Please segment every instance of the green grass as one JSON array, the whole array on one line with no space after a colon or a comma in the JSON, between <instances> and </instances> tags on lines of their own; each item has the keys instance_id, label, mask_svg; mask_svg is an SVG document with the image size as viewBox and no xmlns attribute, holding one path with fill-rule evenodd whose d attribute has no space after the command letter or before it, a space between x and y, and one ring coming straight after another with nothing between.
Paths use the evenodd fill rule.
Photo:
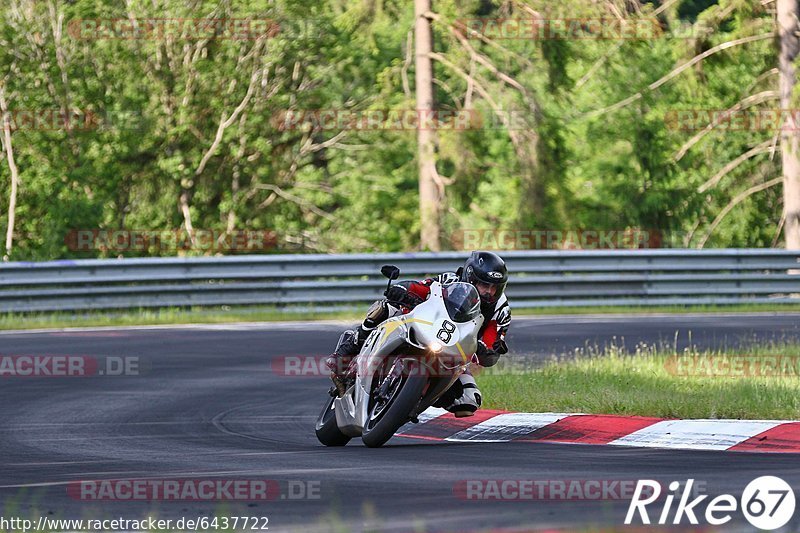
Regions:
<instances>
[{"instance_id":1,"label":"green grass","mask_svg":"<svg viewBox=\"0 0 800 533\"><path fill-rule=\"evenodd\" d=\"M361 313L353 311L313 312L300 309L263 308L213 308L141 310L96 312L85 312L76 314L56 313L0 314L0 330L102 326L165 325L178 324L201 323L211 324L239 322L319 320L358 320Z\"/></svg>"},{"instance_id":2,"label":"green grass","mask_svg":"<svg viewBox=\"0 0 800 533\"><path fill-rule=\"evenodd\" d=\"M204 308L174 308L151 310L97 311L76 313L40 313L0 314L0 330L102 326L161 325L196 323L218 323L324 319L356 321L362 319L367 306L328 311L306 311L302 307L288 308L277 308L273 306L245 307L222 307ZM514 316L601 314L629 314L642 315L658 313L731 313L762 312L800 312L800 305L782 304L748 304L727 306L669 306L647 307L593 307L573 308L569 307L547 308L514 308L512 312Z\"/></svg>"},{"instance_id":3,"label":"green grass","mask_svg":"<svg viewBox=\"0 0 800 533\"><path fill-rule=\"evenodd\" d=\"M724 305L694 305L648 306L602 306L566 307L515 308L512 300L512 316L540 315L605 314L634 314L641 315L652 314L721 313L782 312L800 312L800 303L793 304L752 303L746 304Z\"/></svg>"},{"instance_id":4,"label":"green grass","mask_svg":"<svg viewBox=\"0 0 800 533\"><path fill-rule=\"evenodd\" d=\"M668 363L674 362L675 352L666 347L640 346L631 354L613 346L603 349L580 350L576 354L555 358L536 369L512 371L510 367L486 371L476 377L487 408L527 412L577 412L591 414L615 414L678 418L787 419L800 420L800 377L796 363L800 358L800 344L773 343L745 350L722 352L707 352L687 351L678 355L698 358L741 355L765 356L790 356L795 363L792 372L784 372L778 377L687 376L678 374Z\"/></svg>"}]
</instances>

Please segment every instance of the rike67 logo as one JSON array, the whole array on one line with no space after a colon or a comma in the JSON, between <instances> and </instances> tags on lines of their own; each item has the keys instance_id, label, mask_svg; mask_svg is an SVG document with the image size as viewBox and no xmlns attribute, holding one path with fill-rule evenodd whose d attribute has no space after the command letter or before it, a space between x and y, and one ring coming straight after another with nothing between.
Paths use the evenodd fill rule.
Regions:
<instances>
[{"instance_id":1,"label":"rike67 logo","mask_svg":"<svg viewBox=\"0 0 800 533\"><path fill-rule=\"evenodd\" d=\"M630 526L635 520L637 515L642 524L651 524L651 517L647 510L657 511L663 500L663 504L658 515L652 517L658 525L699 524L698 516L704 519L705 523L716 526L725 524L732 520L735 513L741 512L751 525L762 530L774 530L787 524L794 514L795 506L795 495L790 485L777 476L762 476L751 481L745 488L739 500L731 494L719 495L706 502L708 495L697 496L690 500L694 479L688 479L685 484L674 481L670 483L666 495L662 499L662 485L654 480L639 480L625 518L625 524ZM673 504L675 500L679 501L673 513ZM682 493L677 492L684 486ZM704 503L705 509L701 513Z\"/></svg>"}]
</instances>

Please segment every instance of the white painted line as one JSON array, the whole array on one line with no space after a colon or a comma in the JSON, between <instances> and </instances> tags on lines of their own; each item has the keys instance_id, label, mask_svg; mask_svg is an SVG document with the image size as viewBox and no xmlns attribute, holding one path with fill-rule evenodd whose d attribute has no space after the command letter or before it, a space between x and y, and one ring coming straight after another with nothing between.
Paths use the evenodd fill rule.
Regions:
<instances>
[{"instance_id":1,"label":"white painted line","mask_svg":"<svg viewBox=\"0 0 800 533\"><path fill-rule=\"evenodd\" d=\"M460 442L505 442L519 436L525 435L535 430L558 421L563 418L577 414L575 413L507 413L498 415L459 432L445 439L449 441Z\"/></svg>"},{"instance_id":2,"label":"white painted line","mask_svg":"<svg viewBox=\"0 0 800 533\"><path fill-rule=\"evenodd\" d=\"M414 434L415 427L416 428L423 424L448 413L445 409L433 407L430 407L418 415L418 424L414 424L413 422L409 422L403 425L396 433L397 436L404 436L408 433Z\"/></svg>"},{"instance_id":3,"label":"white painted line","mask_svg":"<svg viewBox=\"0 0 800 533\"><path fill-rule=\"evenodd\" d=\"M659 422L634 432L609 443L611 445L663 448L707 450L725 450L754 436L785 422L786 421L733 420L691 419L689 420L670 420Z\"/></svg>"},{"instance_id":4,"label":"white painted line","mask_svg":"<svg viewBox=\"0 0 800 533\"><path fill-rule=\"evenodd\" d=\"M446 409L434 407L430 407L418 416L419 423L427 422L433 419L448 413Z\"/></svg>"}]
</instances>

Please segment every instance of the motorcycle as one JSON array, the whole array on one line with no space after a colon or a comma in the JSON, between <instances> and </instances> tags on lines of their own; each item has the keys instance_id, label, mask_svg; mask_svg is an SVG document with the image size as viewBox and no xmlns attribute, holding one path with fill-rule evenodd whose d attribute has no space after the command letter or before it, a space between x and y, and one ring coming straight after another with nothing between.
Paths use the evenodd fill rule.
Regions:
<instances>
[{"instance_id":1,"label":"motorcycle","mask_svg":"<svg viewBox=\"0 0 800 533\"><path fill-rule=\"evenodd\" d=\"M331 387L330 396L316 421L316 436L325 446L343 446L355 437L360 437L367 447L381 447L407 422L418 422L418 416L437 401L472 363L477 348L478 334L483 322L478 292L473 285L459 281L443 284L435 280L431 285L429 298L405 314L388 319L370 333L359 353L351 362L339 387ZM380 272L389 279L387 288L401 274L397 267L385 264Z\"/></svg>"}]
</instances>

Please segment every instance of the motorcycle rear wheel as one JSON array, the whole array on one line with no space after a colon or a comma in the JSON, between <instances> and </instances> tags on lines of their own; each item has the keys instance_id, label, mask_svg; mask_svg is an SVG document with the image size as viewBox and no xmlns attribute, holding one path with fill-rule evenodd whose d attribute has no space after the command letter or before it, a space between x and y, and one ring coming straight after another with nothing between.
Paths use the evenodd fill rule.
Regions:
<instances>
[{"instance_id":1,"label":"motorcycle rear wheel","mask_svg":"<svg viewBox=\"0 0 800 533\"><path fill-rule=\"evenodd\" d=\"M405 359L402 374L397 378L399 382L392 386L390 398L381 405L375 398L371 398L368 413L369 417L364 427L362 435L362 440L367 447L379 447L386 443L402 425L409 421L409 415L421 398L428 377L421 374L419 362L413 359Z\"/></svg>"},{"instance_id":2,"label":"motorcycle rear wheel","mask_svg":"<svg viewBox=\"0 0 800 533\"><path fill-rule=\"evenodd\" d=\"M316 435L318 439L323 445L332 447L337 446L345 446L352 438L344 434L339 429L336 420L335 411L333 407L334 397L331 397L320 414L316 424Z\"/></svg>"}]
</instances>

